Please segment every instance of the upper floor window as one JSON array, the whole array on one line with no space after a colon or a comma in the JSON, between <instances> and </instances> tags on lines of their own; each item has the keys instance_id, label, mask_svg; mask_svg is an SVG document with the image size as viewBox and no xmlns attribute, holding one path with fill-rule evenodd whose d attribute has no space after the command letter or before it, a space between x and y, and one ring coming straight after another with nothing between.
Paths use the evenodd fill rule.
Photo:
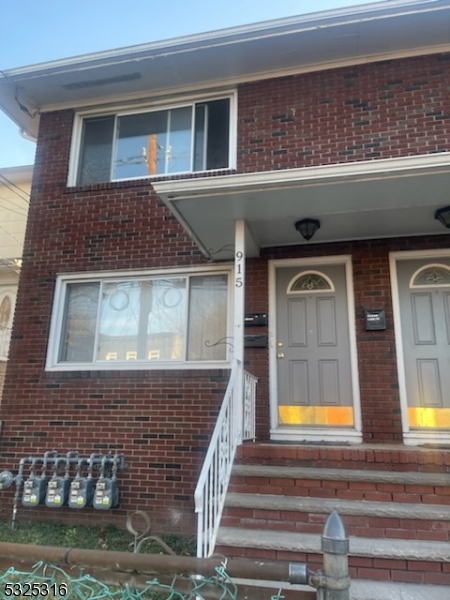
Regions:
<instances>
[{"instance_id":1,"label":"upper floor window","mask_svg":"<svg viewBox=\"0 0 450 600\"><path fill-rule=\"evenodd\" d=\"M163 175L223 169L231 167L233 120L231 116L233 108L233 96L223 98L199 101L138 111L117 112L113 114L87 116L82 119L80 141L75 184L82 185L103 182Z\"/></svg>"},{"instance_id":2,"label":"upper floor window","mask_svg":"<svg viewBox=\"0 0 450 600\"><path fill-rule=\"evenodd\" d=\"M203 271L127 276L109 274L93 278L62 277L58 281L47 363L47 369L103 369L148 368L200 364L223 362L228 359L227 350L229 295L228 272Z\"/></svg>"}]
</instances>

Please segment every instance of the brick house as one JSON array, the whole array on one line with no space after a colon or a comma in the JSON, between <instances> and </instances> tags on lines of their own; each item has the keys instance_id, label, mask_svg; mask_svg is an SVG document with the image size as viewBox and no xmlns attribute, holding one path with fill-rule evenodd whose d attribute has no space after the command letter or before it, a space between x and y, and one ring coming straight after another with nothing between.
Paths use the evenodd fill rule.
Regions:
<instances>
[{"instance_id":1,"label":"brick house","mask_svg":"<svg viewBox=\"0 0 450 600\"><path fill-rule=\"evenodd\" d=\"M234 447L228 438L236 433L237 454L217 542L227 554L317 560L319 534L328 511L338 508L354 541L349 560L354 578L449 586L450 422L450 251L448 183L450 179L450 5L439 0L383 3L292 18L91 55L8 71L0 80L0 105L26 132L37 137L37 151L16 319L2 405L2 467L14 471L23 456L41 456L45 451L124 454L128 468L118 474L120 506L106 511L19 507L19 518L59 518L70 521L123 523L126 514L139 508L149 513L154 529L189 533L195 529L194 489L224 397L240 405L239 417L219 430L220 463L232 463ZM243 389L254 391L252 376L258 378L256 398L246 393L241 427Z\"/></svg>"}]
</instances>

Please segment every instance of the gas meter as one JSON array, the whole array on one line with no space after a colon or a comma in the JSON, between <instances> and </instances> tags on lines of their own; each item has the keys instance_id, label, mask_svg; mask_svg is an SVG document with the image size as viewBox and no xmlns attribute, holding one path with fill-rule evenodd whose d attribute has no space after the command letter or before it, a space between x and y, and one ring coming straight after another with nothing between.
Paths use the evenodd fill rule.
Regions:
<instances>
[{"instance_id":1,"label":"gas meter","mask_svg":"<svg viewBox=\"0 0 450 600\"><path fill-rule=\"evenodd\" d=\"M37 461L42 460L37 458L32 459L29 476L27 480L24 483L22 502L23 506L28 507L34 507L44 502L46 494L48 482L46 476L47 463L51 455L56 455L56 452L52 451L47 451L44 455L41 474L40 476L36 475L35 469Z\"/></svg>"},{"instance_id":2,"label":"gas meter","mask_svg":"<svg viewBox=\"0 0 450 600\"><path fill-rule=\"evenodd\" d=\"M103 455L92 453L88 461L87 459L80 459L77 464L76 471L76 475L70 486L69 501L69 508L81 509L87 506L92 506L94 493L94 482L92 473L95 460L99 461L102 456ZM81 475L83 464L88 464L88 476L86 477Z\"/></svg>"},{"instance_id":3,"label":"gas meter","mask_svg":"<svg viewBox=\"0 0 450 600\"><path fill-rule=\"evenodd\" d=\"M105 510L117 507L119 503L119 495L116 476L117 466L115 460L111 458L104 457L101 464L101 473L96 485L93 504L94 508L98 509ZM112 464L112 477L108 477L106 474L106 462L108 462L109 472L111 472L111 462Z\"/></svg>"},{"instance_id":4,"label":"gas meter","mask_svg":"<svg viewBox=\"0 0 450 600\"><path fill-rule=\"evenodd\" d=\"M68 453L66 458L59 458L55 459L52 479L49 480L45 499L46 506L52 508L58 508L66 504L69 496L70 479L69 475L70 467L70 459L72 453ZM59 466L61 463L65 463L65 470L64 475L59 473Z\"/></svg>"}]
</instances>

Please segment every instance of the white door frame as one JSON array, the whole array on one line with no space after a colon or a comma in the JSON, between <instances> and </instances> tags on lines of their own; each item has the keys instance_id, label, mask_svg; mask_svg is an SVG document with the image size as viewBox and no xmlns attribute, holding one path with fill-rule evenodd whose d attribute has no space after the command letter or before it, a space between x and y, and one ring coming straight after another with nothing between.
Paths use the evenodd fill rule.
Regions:
<instances>
[{"instance_id":1,"label":"white door frame","mask_svg":"<svg viewBox=\"0 0 450 600\"><path fill-rule=\"evenodd\" d=\"M418 445L431 442L436 443L450 443L450 432L420 431L411 431L408 420L408 412L405 367L403 345L398 279L397 276L397 262L404 260L432 260L442 258L450 258L450 249L438 249L430 250L403 251L391 252L389 256L394 325L397 360L397 365L399 389L403 436L403 441L405 445Z\"/></svg>"},{"instance_id":2,"label":"white door frame","mask_svg":"<svg viewBox=\"0 0 450 600\"><path fill-rule=\"evenodd\" d=\"M271 439L275 441L286 441L299 442L304 441L319 442L323 441L332 442L360 443L362 439L362 430L360 396L357 354L355 314L352 262L352 255L333 255L316 257L270 260L268 264L269 308L269 382L271 421ZM346 287L349 329L350 353L354 416L354 429L322 428L307 431L296 427L291 428L284 426L281 430L278 426L278 409L277 352L277 343L276 318L277 314L276 299L276 272L279 268L310 266L344 264L346 272Z\"/></svg>"}]
</instances>

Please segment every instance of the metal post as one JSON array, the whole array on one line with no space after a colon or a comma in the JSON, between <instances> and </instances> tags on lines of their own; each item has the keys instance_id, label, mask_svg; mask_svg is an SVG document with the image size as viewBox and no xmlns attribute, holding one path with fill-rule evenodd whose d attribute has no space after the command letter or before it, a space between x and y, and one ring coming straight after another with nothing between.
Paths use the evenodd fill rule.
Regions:
<instances>
[{"instance_id":1,"label":"metal post","mask_svg":"<svg viewBox=\"0 0 450 600\"><path fill-rule=\"evenodd\" d=\"M323 576L325 592L325 600L350 600L350 583L348 565L349 540L343 523L337 512L332 512L328 518L324 527L322 538L322 546L324 570Z\"/></svg>"}]
</instances>

